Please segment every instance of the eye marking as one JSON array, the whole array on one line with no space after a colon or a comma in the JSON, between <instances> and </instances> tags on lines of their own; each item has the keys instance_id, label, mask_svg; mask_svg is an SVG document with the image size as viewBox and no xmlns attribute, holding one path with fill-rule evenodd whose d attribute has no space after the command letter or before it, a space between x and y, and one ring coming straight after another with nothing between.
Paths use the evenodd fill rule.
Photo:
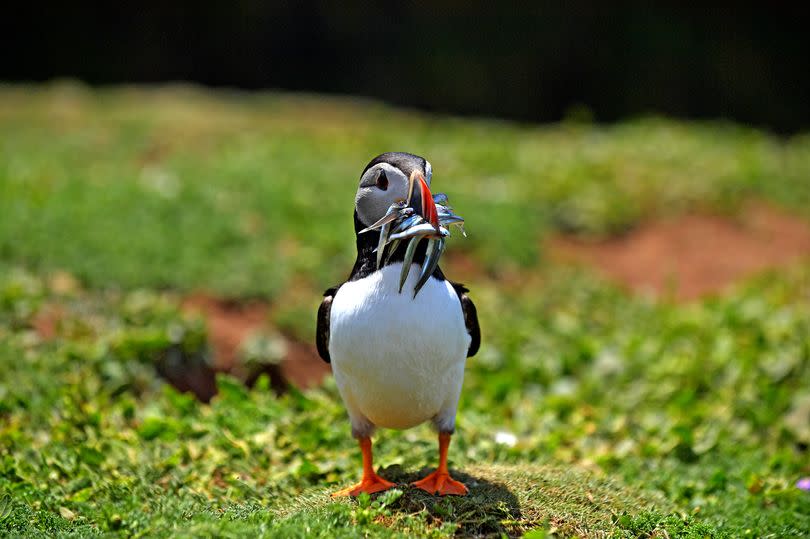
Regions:
<instances>
[{"instance_id":1,"label":"eye marking","mask_svg":"<svg viewBox=\"0 0 810 539\"><path fill-rule=\"evenodd\" d=\"M385 172L381 170L376 180L376 185L380 190L387 191L389 183Z\"/></svg>"}]
</instances>

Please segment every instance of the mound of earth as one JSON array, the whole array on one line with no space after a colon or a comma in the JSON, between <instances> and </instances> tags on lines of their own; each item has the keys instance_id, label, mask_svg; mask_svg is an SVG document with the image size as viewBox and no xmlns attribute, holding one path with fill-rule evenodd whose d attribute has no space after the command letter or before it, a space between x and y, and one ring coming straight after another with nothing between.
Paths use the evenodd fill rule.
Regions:
<instances>
[{"instance_id":1,"label":"mound of earth","mask_svg":"<svg viewBox=\"0 0 810 539\"><path fill-rule=\"evenodd\" d=\"M237 353L241 345L251 334L262 330L268 323L269 304L256 301L244 303L217 298L206 294L194 294L183 301L183 309L188 312L196 312L206 319L209 340L213 349L216 371L232 371L239 368L237 361ZM279 367L283 380L301 388L308 387L319 384L330 371L329 366L318 357L314 346L287 338L286 347L287 352Z\"/></svg>"}]
</instances>

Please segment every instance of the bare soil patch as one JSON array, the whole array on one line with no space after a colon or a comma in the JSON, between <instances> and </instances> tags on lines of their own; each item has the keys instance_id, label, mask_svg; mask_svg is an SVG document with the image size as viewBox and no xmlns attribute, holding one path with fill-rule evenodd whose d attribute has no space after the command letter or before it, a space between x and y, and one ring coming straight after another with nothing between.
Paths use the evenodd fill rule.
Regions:
<instances>
[{"instance_id":1,"label":"bare soil patch","mask_svg":"<svg viewBox=\"0 0 810 539\"><path fill-rule=\"evenodd\" d=\"M242 343L254 333L267 327L270 308L268 304L257 301L244 303L218 298L204 294L195 294L183 300L183 309L187 312L194 312L203 316L207 323L209 340L213 350L216 371L240 373L250 382L258 373L243 373L238 362L237 353ZM300 388L310 387L319 384L331 371L329 365L322 361L318 355L314 345L300 342L292 339L287 339L286 344L287 352L277 369L271 369L270 376L274 386L278 387L285 383L290 383Z\"/></svg>"},{"instance_id":2,"label":"bare soil patch","mask_svg":"<svg viewBox=\"0 0 810 539\"><path fill-rule=\"evenodd\" d=\"M41 339L45 341L50 341L56 338L59 327L64 317L64 310L57 304L46 304L37 312L32 321L32 325L34 330Z\"/></svg>"},{"instance_id":3,"label":"bare soil patch","mask_svg":"<svg viewBox=\"0 0 810 539\"><path fill-rule=\"evenodd\" d=\"M287 344L287 356L281 364L281 371L285 379L290 383L299 388L307 388L320 384L324 377L331 373L331 367L320 358L314 345L300 342L291 339Z\"/></svg>"},{"instance_id":4,"label":"bare soil patch","mask_svg":"<svg viewBox=\"0 0 810 539\"><path fill-rule=\"evenodd\" d=\"M804 220L769 206L758 204L749 206L734 218L702 214L681 216L643 225L623 236L602 241L590 242L563 236L552 237L547 244L547 250L553 260L582 263L593 266L613 280L637 292L670 296L682 302L717 293L737 281L763 271L785 266L810 255L810 224Z\"/></svg>"},{"instance_id":5,"label":"bare soil patch","mask_svg":"<svg viewBox=\"0 0 810 539\"><path fill-rule=\"evenodd\" d=\"M186 298L182 304L183 310L201 315L206 319L209 340L213 350L216 370L228 371L233 368L240 345L250 334L258 330L266 324L269 308L266 304L259 302L242 303L218 298L208 295L199 293Z\"/></svg>"}]
</instances>

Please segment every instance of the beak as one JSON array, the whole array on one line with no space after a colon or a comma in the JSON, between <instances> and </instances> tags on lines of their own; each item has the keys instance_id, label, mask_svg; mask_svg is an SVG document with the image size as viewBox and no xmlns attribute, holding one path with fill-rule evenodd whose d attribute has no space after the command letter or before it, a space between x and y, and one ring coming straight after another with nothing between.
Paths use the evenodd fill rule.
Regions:
<instances>
[{"instance_id":1,"label":"beak","mask_svg":"<svg viewBox=\"0 0 810 539\"><path fill-rule=\"evenodd\" d=\"M430 190L423 176L418 173L411 174L411 198L415 195L419 206L414 208L426 221L433 225L436 230L439 230L438 212ZM414 187L418 188L418 193L413 193Z\"/></svg>"}]
</instances>

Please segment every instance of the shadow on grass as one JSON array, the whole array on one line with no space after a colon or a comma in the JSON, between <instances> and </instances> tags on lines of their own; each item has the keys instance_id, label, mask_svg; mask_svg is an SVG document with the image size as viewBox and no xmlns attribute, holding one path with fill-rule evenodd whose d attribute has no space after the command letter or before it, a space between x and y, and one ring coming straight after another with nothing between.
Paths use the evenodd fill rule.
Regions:
<instances>
[{"instance_id":1,"label":"shadow on grass","mask_svg":"<svg viewBox=\"0 0 810 539\"><path fill-rule=\"evenodd\" d=\"M430 522L452 522L458 525L457 533L465 536L490 535L517 535L521 533L518 527L523 520L517 496L505 484L457 470L451 470L452 477L464 483L470 489L467 496L447 496L441 497L429 494L409 485L430 473L433 468L425 468L416 472L407 472L397 465L378 470L381 476L396 483L404 493L397 501L390 506L392 513L412 514L419 513L425 514Z\"/></svg>"},{"instance_id":2,"label":"shadow on grass","mask_svg":"<svg viewBox=\"0 0 810 539\"><path fill-rule=\"evenodd\" d=\"M399 464L379 469L379 474L387 480L395 482L403 495L385 506L390 516L379 516L376 522L394 531L408 530L409 516L423 516L429 525L455 524L458 536L520 536L527 531L535 529L551 530L563 537L607 537L617 531L616 515L633 515L652 510L660 514L667 514L677 509L656 491L637 490L609 477L601 476L573 465L518 463L513 464L469 463L463 470L451 470L453 477L464 482L471 491L467 497L435 497L409 485L425 476L433 468L424 468L418 471L405 471ZM319 509L336 503L357 507L358 501L346 498L334 499L328 495L346 484L319 488L295 497L276 517L280 520L296 515L311 515ZM383 494L371 496L375 500Z\"/></svg>"}]
</instances>

